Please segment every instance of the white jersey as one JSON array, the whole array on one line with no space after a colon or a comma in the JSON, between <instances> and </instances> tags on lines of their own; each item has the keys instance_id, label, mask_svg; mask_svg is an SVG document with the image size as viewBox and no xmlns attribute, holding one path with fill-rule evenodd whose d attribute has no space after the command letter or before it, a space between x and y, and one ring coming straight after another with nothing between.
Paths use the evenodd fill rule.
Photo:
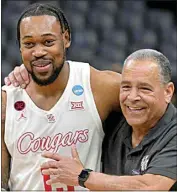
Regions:
<instances>
[{"instance_id":1,"label":"white jersey","mask_svg":"<svg viewBox=\"0 0 177 192\"><path fill-rule=\"evenodd\" d=\"M104 134L101 120L97 111L90 85L90 67L88 63L85 63L68 61L70 68L69 80L62 96L51 110L47 111L41 109L36 106L29 96L26 91L20 88L10 87L5 86L1 89L6 90L7 96L6 123L5 124L5 134L4 139L11 157L11 167L9 184L11 190L20 190L18 191L29 190L57 191L66 190L70 191L77 190L83 190L84 188L77 186L75 187L69 186L59 183L52 185L46 185L46 180L48 180L50 176L42 176L40 165L48 159L41 157L41 153L45 151L56 152L63 156L71 156L71 145L75 144L84 167L92 169L100 172L101 164L102 143Z\"/></svg>"}]
</instances>

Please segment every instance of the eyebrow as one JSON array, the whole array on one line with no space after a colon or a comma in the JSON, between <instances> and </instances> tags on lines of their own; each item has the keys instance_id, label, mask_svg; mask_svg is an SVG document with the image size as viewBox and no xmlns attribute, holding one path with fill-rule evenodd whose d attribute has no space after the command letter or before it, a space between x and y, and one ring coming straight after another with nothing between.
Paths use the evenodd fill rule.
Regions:
<instances>
[{"instance_id":1,"label":"eyebrow","mask_svg":"<svg viewBox=\"0 0 177 192\"><path fill-rule=\"evenodd\" d=\"M46 33L41 35L43 37L47 36L51 36L56 37L54 34L50 33ZM27 35L23 37L22 40L26 39L27 38L32 38L34 36L28 35Z\"/></svg>"},{"instance_id":2,"label":"eyebrow","mask_svg":"<svg viewBox=\"0 0 177 192\"><path fill-rule=\"evenodd\" d=\"M130 84L130 81L122 81L121 84Z\"/></svg>"},{"instance_id":3,"label":"eyebrow","mask_svg":"<svg viewBox=\"0 0 177 192\"><path fill-rule=\"evenodd\" d=\"M150 84L146 83L140 83L140 85L151 86Z\"/></svg>"},{"instance_id":4,"label":"eyebrow","mask_svg":"<svg viewBox=\"0 0 177 192\"><path fill-rule=\"evenodd\" d=\"M140 82L139 85L142 86L147 86L152 88L153 87L149 84L144 82ZM122 81L121 84L130 84L132 82L128 81Z\"/></svg>"}]
</instances>

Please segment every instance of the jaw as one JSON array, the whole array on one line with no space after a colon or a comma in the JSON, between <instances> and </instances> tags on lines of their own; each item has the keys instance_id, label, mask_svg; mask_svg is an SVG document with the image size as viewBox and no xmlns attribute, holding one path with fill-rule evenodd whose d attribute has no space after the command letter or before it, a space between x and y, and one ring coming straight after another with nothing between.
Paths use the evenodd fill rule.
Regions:
<instances>
[{"instance_id":1,"label":"jaw","mask_svg":"<svg viewBox=\"0 0 177 192\"><path fill-rule=\"evenodd\" d=\"M129 125L134 126L140 126L145 123L147 122L148 118L147 116L148 112L147 108L143 107L134 107L124 106L122 112L123 110L123 113L126 119L129 124Z\"/></svg>"}]
</instances>

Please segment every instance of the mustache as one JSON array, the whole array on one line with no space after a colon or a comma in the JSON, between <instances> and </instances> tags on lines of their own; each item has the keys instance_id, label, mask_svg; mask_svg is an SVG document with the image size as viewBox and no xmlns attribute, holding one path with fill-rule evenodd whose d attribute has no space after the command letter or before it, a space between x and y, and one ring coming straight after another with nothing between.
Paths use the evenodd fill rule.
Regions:
<instances>
[{"instance_id":1,"label":"mustache","mask_svg":"<svg viewBox=\"0 0 177 192\"><path fill-rule=\"evenodd\" d=\"M129 104L125 103L124 105L128 106L127 107L140 108L145 108L147 107L142 105L138 104L140 105L133 104Z\"/></svg>"},{"instance_id":2,"label":"mustache","mask_svg":"<svg viewBox=\"0 0 177 192\"><path fill-rule=\"evenodd\" d=\"M35 59L37 58L33 59L30 63L32 64L30 65L42 65L40 64L45 65L46 65L52 62L53 60L52 59L43 57L44 58L39 58Z\"/></svg>"}]
</instances>

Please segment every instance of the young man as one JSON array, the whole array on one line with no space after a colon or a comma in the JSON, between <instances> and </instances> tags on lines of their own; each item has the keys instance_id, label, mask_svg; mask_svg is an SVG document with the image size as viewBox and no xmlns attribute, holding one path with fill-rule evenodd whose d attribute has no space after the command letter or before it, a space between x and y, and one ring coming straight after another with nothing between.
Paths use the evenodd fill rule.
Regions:
<instances>
[{"instance_id":1,"label":"young man","mask_svg":"<svg viewBox=\"0 0 177 192\"><path fill-rule=\"evenodd\" d=\"M113 72L101 72L91 67L86 63L67 61L65 57L66 49L69 48L71 41L70 27L63 13L57 8L44 4L32 4L23 12L18 22L17 31L17 35L19 42L20 50L23 62L26 69L30 75L30 82L24 90L19 87L7 86L2 87L2 187L6 189L15 190L44 190L48 191L55 190L83 190L83 187L79 187L67 186L61 183L49 185L46 184L47 176L42 175L41 164L47 160L41 156L41 152L48 151L61 154L65 156L70 156L71 145L75 144L79 153L83 165L96 171L100 171L101 165L101 148L104 135L102 124L108 116L110 112L119 110L119 91L120 75Z\"/></svg>"},{"instance_id":2,"label":"young man","mask_svg":"<svg viewBox=\"0 0 177 192\"><path fill-rule=\"evenodd\" d=\"M162 54L154 50L145 49L137 51L130 55L126 60L123 70L120 91L120 102L123 115L121 120L112 134L108 139L104 149L104 171L106 174L96 172L83 165L79 158L80 154L74 146L72 149L72 158L64 157L59 153L44 152L42 157L51 158L46 162L41 165L43 169L42 174L51 177L46 184L52 184L60 182L74 186L82 185L91 190L165 190L169 190L177 179L177 123L176 118L177 112L176 108L172 105L171 100L174 90L174 85L171 81L171 68L168 59ZM88 156L90 161L93 156Z\"/></svg>"}]
</instances>

